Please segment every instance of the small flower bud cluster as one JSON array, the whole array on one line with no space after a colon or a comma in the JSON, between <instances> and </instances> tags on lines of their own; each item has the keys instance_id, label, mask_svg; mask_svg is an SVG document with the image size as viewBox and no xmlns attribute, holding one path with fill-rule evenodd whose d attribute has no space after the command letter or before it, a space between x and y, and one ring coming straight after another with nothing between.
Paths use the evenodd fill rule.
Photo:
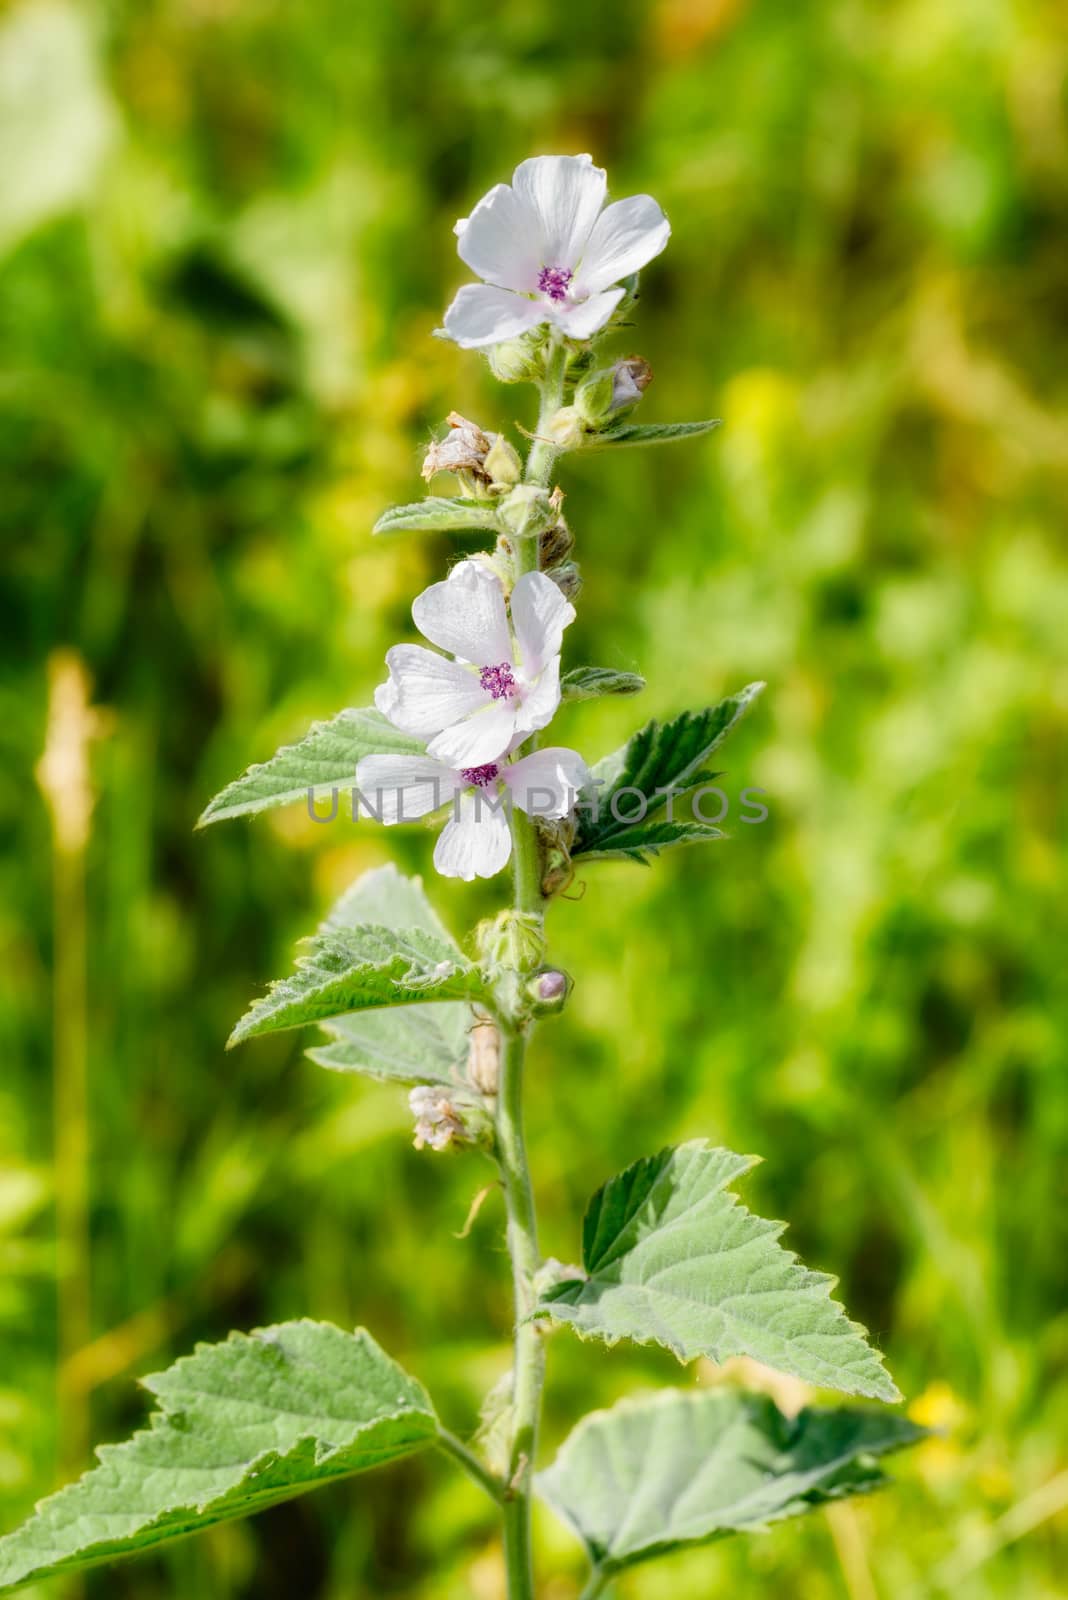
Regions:
<instances>
[{"instance_id":1,"label":"small flower bud cluster","mask_svg":"<svg viewBox=\"0 0 1068 1600\"><path fill-rule=\"evenodd\" d=\"M420 1150L427 1146L436 1151L444 1150L454 1143L469 1143L473 1141L465 1120L444 1090L434 1085L420 1085L410 1090L409 1107L416 1120L413 1143L416 1149Z\"/></svg>"}]
</instances>

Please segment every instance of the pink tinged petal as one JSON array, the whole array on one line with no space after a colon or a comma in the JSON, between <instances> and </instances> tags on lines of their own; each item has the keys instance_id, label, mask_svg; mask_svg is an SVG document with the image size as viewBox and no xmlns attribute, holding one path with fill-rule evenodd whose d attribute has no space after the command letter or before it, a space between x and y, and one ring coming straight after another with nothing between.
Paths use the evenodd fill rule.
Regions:
<instances>
[{"instance_id":1,"label":"pink tinged petal","mask_svg":"<svg viewBox=\"0 0 1068 1600\"><path fill-rule=\"evenodd\" d=\"M416 737L427 738L454 724L486 704L488 698L475 672L417 645L400 645L389 649L386 658L391 678L375 691L375 705L397 728Z\"/></svg>"},{"instance_id":2,"label":"pink tinged petal","mask_svg":"<svg viewBox=\"0 0 1068 1600\"><path fill-rule=\"evenodd\" d=\"M434 853L434 865L442 875L470 881L476 877L491 878L506 865L511 853L511 836L504 810L496 811L491 808L498 798L488 802L484 791L462 795L458 805L458 815L451 818L440 835Z\"/></svg>"},{"instance_id":3,"label":"pink tinged petal","mask_svg":"<svg viewBox=\"0 0 1068 1600\"><path fill-rule=\"evenodd\" d=\"M541 254L540 266L573 269L580 259L605 199L606 177L604 170L594 166L589 154L575 156L546 156L529 159L520 164L513 176L513 188L518 199L528 212Z\"/></svg>"},{"instance_id":4,"label":"pink tinged petal","mask_svg":"<svg viewBox=\"0 0 1068 1600\"><path fill-rule=\"evenodd\" d=\"M550 747L536 752L501 770L501 777L511 790L516 804L531 815L557 818L566 816L573 806L577 795L589 783L590 775L585 763L577 752L564 747Z\"/></svg>"},{"instance_id":5,"label":"pink tinged petal","mask_svg":"<svg viewBox=\"0 0 1068 1600\"><path fill-rule=\"evenodd\" d=\"M475 768L496 761L508 749L515 737L517 723L515 701L499 700L463 720L445 728L428 742L428 754L457 770Z\"/></svg>"},{"instance_id":6,"label":"pink tinged petal","mask_svg":"<svg viewBox=\"0 0 1068 1600\"><path fill-rule=\"evenodd\" d=\"M616 202L605 209L596 222L583 254L575 288L578 293L593 294L639 270L663 250L670 236L670 224L657 202L649 195L638 195Z\"/></svg>"},{"instance_id":7,"label":"pink tinged petal","mask_svg":"<svg viewBox=\"0 0 1068 1600\"><path fill-rule=\"evenodd\" d=\"M555 714L560 704L560 656L553 656L549 661L538 678L523 694L515 719L515 734L522 739L546 726Z\"/></svg>"},{"instance_id":8,"label":"pink tinged petal","mask_svg":"<svg viewBox=\"0 0 1068 1600\"><path fill-rule=\"evenodd\" d=\"M511 598L511 616L520 653L520 662L526 677L531 680L538 676L549 658L560 653L563 631L576 617L575 609L565 598L556 584L543 572L531 572L521 576L515 584Z\"/></svg>"},{"instance_id":9,"label":"pink tinged petal","mask_svg":"<svg viewBox=\"0 0 1068 1600\"><path fill-rule=\"evenodd\" d=\"M558 305L552 305L547 308L551 320L569 337L575 339L587 339L597 332L608 322L624 294L624 289L612 289L602 293L594 294L582 301Z\"/></svg>"},{"instance_id":10,"label":"pink tinged petal","mask_svg":"<svg viewBox=\"0 0 1068 1600\"><path fill-rule=\"evenodd\" d=\"M456 223L458 255L486 283L518 291L533 292L536 287L538 271L543 264L540 259L540 234L532 229L529 210L508 185L498 184L478 203L469 217Z\"/></svg>"},{"instance_id":11,"label":"pink tinged petal","mask_svg":"<svg viewBox=\"0 0 1068 1600\"><path fill-rule=\"evenodd\" d=\"M412 616L421 633L434 644L469 662L479 665L493 665L512 661L512 649L501 582L478 561L465 560L453 568L446 580L429 586L413 603Z\"/></svg>"},{"instance_id":12,"label":"pink tinged petal","mask_svg":"<svg viewBox=\"0 0 1068 1600\"><path fill-rule=\"evenodd\" d=\"M504 288L478 284L461 287L445 315L443 328L447 336L463 348L478 348L507 340L528 331L545 320L546 308L544 303L525 299Z\"/></svg>"},{"instance_id":13,"label":"pink tinged petal","mask_svg":"<svg viewBox=\"0 0 1068 1600\"><path fill-rule=\"evenodd\" d=\"M356 784L363 802L363 815L370 808L385 825L416 819L451 801L463 786L458 774L443 764L427 757L382 755L365 756L357 765Z\"/></svg>"}]
</instances>

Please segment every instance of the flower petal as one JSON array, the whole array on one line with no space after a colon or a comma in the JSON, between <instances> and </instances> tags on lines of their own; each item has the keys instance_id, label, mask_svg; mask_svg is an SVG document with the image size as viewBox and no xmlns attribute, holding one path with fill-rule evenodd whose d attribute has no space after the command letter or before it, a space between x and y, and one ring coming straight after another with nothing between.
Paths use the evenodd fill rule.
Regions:
<instances>
[{"instance_id":1,"label":"flower petal","mask_svg":"<svg viewBox=\"0 0 1068 1600\"><path fill-rule=\"evenodd\" d=\"M530 815L557 818L566 816L573 806L578 794L590 781L590 773L579 753L564 747L550 747L533 753L502 770L501 776L512 792L515 803Z\"/></svg>"},{"instance_id":2,"label":"flower petal","mask_svg":"<svg viewBox=\"0 0 1068 1600\"><path fill-rule=\"evenodd\" d=\"M594 166L588 153L577 156L543 156L526 160L517 167L513 176L513 187L517 197L529 211L538 231L537 241L541 251L540 266L574 269L580 260L605 198L606 178L604 170Z\"/></svg>"},{"instance_id":3,"label":"flower petal","mask_svg":"<svg viewBox=\"0 0 1068 1600\"><path fill-rule=\"evenodd\" d=\"M517 726L517 716L514 700L493 701L473 715L441 730L428 744L428 754L457 770L476 767L493 762L503 755L514 740Z\"/></svg>"},{"instance_id":4,"label":"flower petal","mask_svg":"<svg viewBox=\"0 0 1068 1600\"><path fill-rule=\"evenodd\" d=\"M369 807L386 826L416 819L450 802L463 786L457 772L428 757L379 754L365 757L357 764L356 783L366 811Z\"/></svg>"},{"instance_id":5,"label":"flower petal","mask_svg":"<svg viewBox=\"0 0 1068 1600\"><path fill-rule=\"evenodd\" d=\"M524 292L535 292L541 264L541 230L533 225L529 209L508 185L498 184L478 202L470 216L457 222L455 229L458 239L457 251L462 260L486 283Z\"/></svg>"},{"instance_id":6,"label":"flower petal","mask_svg":"<svg viewBox=\"0 0 1068 1600\"><path fill-rule=\"evenodd\" d=\"M650 195L638 195L613 203L601 213L588 240L577 276L576 293L594 294L638 270L663 250L670 236L670 225L660 206Z\"/></svg>"},{"instance_id":7,"label":"flower petal","mask_svg":"<svg viewBox=\"0 0 1068 1600\"><path fill-rule=\"evenodd\" d=\"M391 677L375 691L375 705L399 730L425 739L459 721L486 704L489 697L480 684L477 673L415 644L391 647L386 657Z\"/></svg>"},{"instance_id":8,"label":"flower petal","mask_svg":"<svg viewBox=\"0 0 1068 1600\"><path fill-rule=\"evenodd\" d=\"M558 655L550 658L542 672L531 688L524 693L519 709L515 717L514 734L523 738L547 725L555 714L560 702L560 659Z\"/></svg>"},{"instance_id":9,"label":"flower petal","mask_svg":"<svg viewBox=\"0 0 1068 1600\"><path fill-rule=\"evenodd\" d=\"M617 288L591 295L588 299L574 303L564 303L547 307L549 318L569 337L575 339L587 339L597 332L607 323L624 294L624 289Z\"/></svg>"},{"instance_id":10,"label":"flower petal","mask_svg":"<svg viewBox=\"0 0 1068 1600\"><path fill-rule=\"evenodd\" d=\"M576 611L551 578L541 572L531 572L522 575L515 583L510 601L513 626L520 651L520 663L527 679L532 680L540 674L549 658L561 651L563 629L575 619Z\"/></svg>"},{"instance_id":11,"label":"flower petal","mask_svg":"<svg viewBox=\"0 0 1068 1600\"><path fill-rule=\"evenodd\" d=\"M434 865L441 874L469 881L476 877L491 878L506 865L511 853L511 835L504 811L493 811L482 790L461 796L457 807L458 815L450 819L439 837L434 853Z\"/></svg>"},{"instance_id":12,"label":"flower petal","mask_svg":"<svg viewBox=\"0 0 1068 1600\"><path fill-rule=\"evenodd\" d=\"M469 662L482 666L512 662L512 648L501 582L480 561L464 560L452 569L446 580L433 584L417 597L412 606L413 619L422 634L434 644Z\"/></svg>"},{"instance_id":13,"label":"flower petal","mask_svg":"<svg viewBox=\"0 0 1068 1600\"><path fill-rule=\"evenodd\" d=\"M445 314L444 329L446 335L463 348L476 348L497 343L524 333L546 319L545 303L525 299L504 288L476 284L462 286Z\"/></svg>"}]
</instances>

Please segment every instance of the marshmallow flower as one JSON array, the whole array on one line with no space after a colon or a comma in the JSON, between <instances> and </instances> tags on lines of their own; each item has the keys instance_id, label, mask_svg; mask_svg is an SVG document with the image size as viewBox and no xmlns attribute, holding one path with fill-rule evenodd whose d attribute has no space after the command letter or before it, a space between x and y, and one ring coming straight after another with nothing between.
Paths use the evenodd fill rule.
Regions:
<instances>
[{"instance_id":1,"label":"marshmallow flower","mask_svg":"<svg viewBox=\"0 0 1068 1600\"><path fill-rule=\"evenodd\" d=\"M445 334L464 348L482 347L516 337L546 322L576 341L588 339L607 323L625 291L617 285L664 250L671 228L658 203L645 194L606 205L606 173L584 156L542 156L523 161L515 171L511 185L497 184L456 227L459 256L484 282L461 288L445 316Z\"/></svg>"},{"instance_id":2,"label":"marshmallow flower","mask_svg":"<svg viewBox=\"0 0 1068 1600\"><path fill-rule=\"evenodd\" d=\"M375 693L376 707L401 731L427 741L428 756L457 770L491 763L551 720L560 702L560 653L563 629L575 618L575 610L548 576L537 571L520 576L511 592L511 630L500 580L479 561L465 559L444 580L429 587L412 603L413 620L426 639L455 656L454 660L417 645L396 645L386 655L390 677Z\"/></svg>"},{"instance_id":3,"label":"marshmallow flower","mask_svg":"<svg viewBox=\"0 0 1068 1600\"><path fill-rule=\"evenodd\" d=\"M455 769L426 756L371 755L363 758L357 766L357 787L365 805L387 825L414 820L450 803L453 813L435 844L434 865L442 875L469 880L494 876L509 862L512 845L508 816L512 803L534 817L557 818L567 816L590 775L581 757L572 750L560 747L543 749L514 762L489 762L473 768Z\"/></svg>"}]
</instances>

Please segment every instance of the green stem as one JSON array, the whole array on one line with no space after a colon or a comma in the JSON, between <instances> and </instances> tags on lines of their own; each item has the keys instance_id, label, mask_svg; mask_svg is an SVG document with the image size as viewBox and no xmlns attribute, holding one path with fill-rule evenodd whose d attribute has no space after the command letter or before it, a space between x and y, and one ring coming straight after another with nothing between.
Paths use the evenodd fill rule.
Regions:
<instances>
[{"instance_id":1,"label":"green stem","mask_svg":"<svg viewBox=\"0 0 1068 1600\"><path fill-rule=\"evenodd\" d=\"M536 1324L529 1320L536 1301L534 1281L540 1262L534 1202L523 1134L522 1093L526 1038L522 1032L502 1027L499 1104L497 1126L498 1150L508 1214L508 1246L513 1268L515 1328L513 1365L512 1432L504 1500L504 1537L509 1600L531 1600L534 1594L531 1543L531 1493L544 1372L544 1345Z\"/></svg>"},{"instance_id":2,"label":"green stem","mask_svg":"<svg viewBox=\"0 0 1068 1600\"><path fill-rule=\"evenodd\" d=\"M558 450L546 436L548 424L563 402L568 353L566 344L557 338L550 347L544 380L541 386L541 402L534 440L526 462L525 481L541 487L548 486ZM526 567L517 567L517 576L519 570L530 570L537 566L537 540L519 540L520 553L527 544L534 546L534 560Z\"/></svg>"},{"instance_id":3,"label":"green stem","mask_svg":"<svg viewBox=\"0 0 1068 1600\"><path fill-rule=\"evenodd\" d=\"M596 1568L581 1593L579 1600L598 1600L609 1586L611 1579L602 1569Z\"/></svg>"},{"instance_id":4,"label":"green stem","mask_svg":"<svg viewBox=\"0 0 1068 1600\"><path fill-rule=\"evenodd\" d=\"M529 1320L536 1304L535 1277L541 1263L535 1208L523 1133L523 1075L529 1027L502 1020L499 1094L497 1118L497 1150L507 1208L507 1243L512 1264L515 1320L512 1389L512 1429L503 1494L504 1542L508 1600L533 1600L534 1586L531 1540L531 1499L545 1363L543 1339L536 1323ZM547 488L558 451L546 436L547 425L563 403L568 355L566 344L555 338L549 352L541 394L537 433L526 461L525 482ZM521 809L513 808L511 821L515 880L515 910L540 917L544 910L541 855L534 822ZM540 542L537 537L514 540L515 577L540 568Z\"/></svg>"},{"instance_id":5,"label":"green stem","mask_svg":"<svg viewBox=\"0 0 1068 1600\"><path fill-rule=\"evenodd\" d=\"M502 1486L499 1480L484 1464L472 1450L447 1429L440 1428L436 1441L438 1447L455 1459L467 1473L494 1501L500 1503L502 1496Z\"/></svg>"}]
</instances>

